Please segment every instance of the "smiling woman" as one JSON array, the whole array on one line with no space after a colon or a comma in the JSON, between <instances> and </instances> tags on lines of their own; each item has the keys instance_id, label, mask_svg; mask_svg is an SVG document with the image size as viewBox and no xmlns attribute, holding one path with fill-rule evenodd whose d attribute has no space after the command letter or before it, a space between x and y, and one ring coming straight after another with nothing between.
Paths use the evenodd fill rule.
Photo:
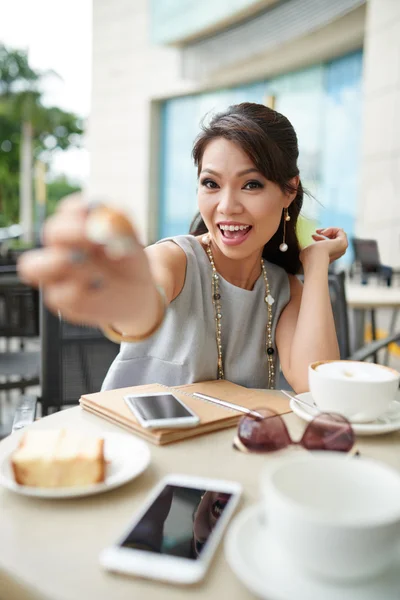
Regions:
<instances>
[{"instance_id":1,"label":"smiling woman","mask_svg":"<svg viewBox=\"0 0 400 600\"><path fill-rule=\"evenodd\" d=\"M348 245L343 230L332 228L314 232L314 244L300 251L295 229L304 196L297 164L298 150L296 133L286 117L262 105L243 103L214 117L195 141L193 156L199 175L198 198L199 213L193 233L165 239L143 250L136 239L134 229L129 229L132 241L121 255L110 252L110 240L89 239L95 213L82 205L65 203L44 227L44 249L23 255L20 265L21 276L32 284L43 286L47 303L54 310L60 310L68 320L100 326L113 339L122 342L120 353L109 370L102 389L109 389L156 382L171 386L222 377L251 388L275 388L280 365L287 380L297 392L308 390L308 364L315 361L340 358L328 290L328 267L330 262L342 256ZM295 276L302 268L304 275L304 288ZM116 218L110 213L110 232ZM92 286L94 279L102 284Z\"/></svg>"}]
</instances>

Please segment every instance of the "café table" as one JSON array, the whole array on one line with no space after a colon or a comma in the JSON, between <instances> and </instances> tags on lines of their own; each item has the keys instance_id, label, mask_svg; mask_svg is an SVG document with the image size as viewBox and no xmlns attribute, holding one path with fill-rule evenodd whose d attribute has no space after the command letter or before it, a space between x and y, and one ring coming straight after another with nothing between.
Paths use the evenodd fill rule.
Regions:
<instances>
[{"instance_id":1,"label":"caf\u00e9 table","mask_svg":"<svg viewBox=\"0 0 400 600\"><path fill-rule=\"evenodd\" d=\"M392 287L373 285L359 285L350 283L346 285L346 297L348 305L353 309L368 310L383 308L396 309L400 308L400 286L396 287Z\"/></svg>"},{"instance_id":2,"label":"caf\u00e9 table","mask_svg":"<svg viewBox=\"0 0 400 600\"><path fill-rule=\"evenodd\" d=\"M400 307L400 286L396 287L391 287L368 284L364 285L348 283L346 286L346 298L348 307L353 310L353 330L352 351L356 350L364 345L365 317L367 310L370 314L371 324L371 334L372 340L377 339L376 316L376 310L383 309L392 309L392 317L390 322L388 334L394 333Z\"/></svg>"},{"instance_id":3,"label":"caf\u00e9 table","mask_svg":"<svg viewBox=\"0 0 400 600\"><path fill-rule=\"evenodd\" d=\"M125 600L129 598L152 600L183 600L194 599L221 600L249 600L255 598L238 580L226 561L221 542L210 569L202 583L188 587L180 587L153 581L107 573L100 568L98 558L101 550L115 541L128 525L134 513L142 504L150 489L166 474L179 473L234 480L242 482L244 493L238 511L260 500L260 479L262 471L288 452L306 452L296 447L266 455L252 455L240 453L232 448L233 428L222 431L161 447L151 446L151 462L149 468L139 477L126 485L99 495L74 499L46 500L21 496L0 487L0 600ZM37 429L69 427L97 434L123 430L77 407L59 412L35 422L30 427ZM359 438L356 445L362 456L377 458L400 471L400 432L389 435ZM300 439L305 424L292 413L284 417L293 438ZM11 435L0 443L0 457L10 449L13 443Z\"/></svg>"}]
</instances>

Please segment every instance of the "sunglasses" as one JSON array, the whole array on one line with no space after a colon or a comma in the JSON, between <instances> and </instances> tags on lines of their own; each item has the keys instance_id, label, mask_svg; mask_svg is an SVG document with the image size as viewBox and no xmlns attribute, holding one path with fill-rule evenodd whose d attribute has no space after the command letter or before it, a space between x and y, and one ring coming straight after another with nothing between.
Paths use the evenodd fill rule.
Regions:
<instances>
[{"instance_id":1,"label":"sunglasses","mask_svg":"<svg viewBox=\"0 0 400 600\"><path fill-rule=\"evenodd\" d=\"M322 450L348 452L352 449L355 442L355 436L350 422L344 417L335 413L321 413L308 424L300 441L296 442L292 440L286 425L281 416L267 408L260 408L243 417L239 423L236 437L233 444L234 448L246 452L272 452L286 448L291 445L299 445L308 450Z\"/></svg>"}]
</instances>

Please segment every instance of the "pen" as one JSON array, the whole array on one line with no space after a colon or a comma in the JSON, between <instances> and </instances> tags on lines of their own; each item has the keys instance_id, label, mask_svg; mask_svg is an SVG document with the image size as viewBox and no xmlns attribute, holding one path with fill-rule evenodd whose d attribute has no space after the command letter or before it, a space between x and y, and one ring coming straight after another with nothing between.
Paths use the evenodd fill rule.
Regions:
<instances>
[{"instance_id":1,"label":"pen","mask_svg":"<svg viewBox=\"0 0 400 600\"><path fill-rule=\"evenodd\" d=\"M247 415L262 419L264 418L263 415L245 407L212 397L204 394L196 392L192 394L194 398L195 397L217 405L240 412Z\"/></svg>"}]
</instances>

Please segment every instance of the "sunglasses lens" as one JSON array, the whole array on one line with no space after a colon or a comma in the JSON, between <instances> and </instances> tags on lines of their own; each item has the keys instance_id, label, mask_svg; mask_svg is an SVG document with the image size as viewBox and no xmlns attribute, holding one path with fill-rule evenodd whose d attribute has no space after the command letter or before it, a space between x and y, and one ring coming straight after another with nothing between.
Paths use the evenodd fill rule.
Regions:
<instances>
[{"instance_id":1,"label":"sunglasses lens","mask_svg":"<svg viewBox=\"0 0 400 600\"><path fill-rule=\"evenodd\" d=\"M330 413L322 413L315 418L308 426L302 438L302 445L309 450L327 450L334 451L349 452L354 444L354 434L350 422L344 417L338 414Z\"/></svg>"},{"instance_id":2,"label":"sunglasses lens","mask_svg":"<svg viewBox=\"0 0 400 600\"><path fill-rule=\"evenodd\" d=\"M241 443L250 451L259 452L275 451L287 447L290 443L289 435L285 424L280 416L268 409L264 408L254 410L263 417L261 419L254 416L244 416L239 423L238 430L238 437Z\"/></svg>"}]
</instances>

